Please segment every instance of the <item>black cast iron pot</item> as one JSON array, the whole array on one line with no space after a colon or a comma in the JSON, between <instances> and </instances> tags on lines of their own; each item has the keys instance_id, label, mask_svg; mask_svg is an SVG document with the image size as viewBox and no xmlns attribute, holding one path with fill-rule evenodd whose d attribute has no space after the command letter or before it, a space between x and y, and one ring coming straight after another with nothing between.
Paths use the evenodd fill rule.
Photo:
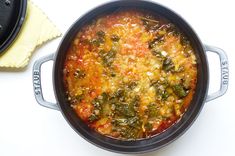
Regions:
<instances>
[{"instance_id":1,"label":"black cast iron pot","mask_svg":"<svg viewBox=\"0 0 235 156\"><path fill-rule=\"evenodd\" d=\"M225 52L218 48L202 44L199 38L186 21L184 21L181 17L171 10L159 4L147 1L135 0L128 0L122 1L113 1L95 8L84 15L74 23L65 35L60 44L56 53L42 58L36 61L33 68L33 80L35 97L38 103L43 106L61 111L64 117L70 125L78 134L91 143L97 146L110 151L122 153L142 153L152 151L158 149L171 142L183 134L187 130L197 117L205 102L207 102L225 94L228 86L228 61ZM149 10L161 15L176 25L190 40L195 51L197 60L198 80L195 93L192 101L188 109L179 121L165 131L151 138L133 141L122 141L104 136L92 130L78 118L66 99L65 90L63 84L63 67L67 50L75 36L82 26L98 16L99 15L111 12L121 7L134 7ZM209 81L208 68L206 53L208 51L214 52L220 56L221 70L221 83L220 90L211 95L207 93ZM54 60L53 75L53 79L54 93L58 104L51 103L44 100L41 87L41 79L40 72L41 64L50 60Z\"/></svg>"}]
</instances>

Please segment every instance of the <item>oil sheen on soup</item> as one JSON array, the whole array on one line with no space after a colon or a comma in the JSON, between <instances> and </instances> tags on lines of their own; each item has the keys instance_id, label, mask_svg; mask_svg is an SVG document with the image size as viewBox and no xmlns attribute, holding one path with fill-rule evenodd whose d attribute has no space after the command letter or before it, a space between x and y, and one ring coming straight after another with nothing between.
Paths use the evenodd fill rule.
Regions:
<instances>
[{"instance_id":1,"label":"oil sheen on soup","mask_svg":"<svg viewBox=\"0 0 235 156\"><path fill-rule=\"evenodd\" d=\"M174 24L162 17L142 10L133 9L131 10L122 10L101 16L83 27L77 34L70 46L67 52L63 70L64 82L68 102L74 110L79 118L81 119L92 129L103 135L114 138L124 140L133 140L147 138L162 132L174 124L180 119L187 109L191 101L194 94L197 80L197 63L194 51L189 40Z\"/></svg>"}]
</instances>

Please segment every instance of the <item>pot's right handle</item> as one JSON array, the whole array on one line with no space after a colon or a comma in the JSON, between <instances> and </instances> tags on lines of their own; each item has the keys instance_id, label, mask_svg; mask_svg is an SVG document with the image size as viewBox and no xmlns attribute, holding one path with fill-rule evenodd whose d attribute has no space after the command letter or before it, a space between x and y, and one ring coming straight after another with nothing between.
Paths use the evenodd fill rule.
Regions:
<instances>
[{"instance_id":1,"label":"pot's right handle","mask_svg":"<svg viewBox=\"0 0 235 156\"><path fill-rule=\"evenodd\" d=\"M218 55L219 55L220 60L221 76L220 90L211 94L207 96L206 101L207 102L215 99L225 94L228 88L229 78L229 74L228 59L226 54L225 51L219 48L213 46L205 45L204 46L206 51L213 52L217 54Z\"/></svg>"},{"instance_id":2,"label":"pot's right handle","mask_svg":"<svg viewBox=\"0 0 235 156\"><path fill-rule=\"evenodd\" d=\"M33 70L33 80L34 94L37 101L40 105L45 107L57 110L59 110L59 109L58 105L44 100L42 91L41 82L41 68L42 64L51 60L54 60L54 54L50 54L50 55L43 57L38 60L34 63Z\"/></svg>"}]
</instances>

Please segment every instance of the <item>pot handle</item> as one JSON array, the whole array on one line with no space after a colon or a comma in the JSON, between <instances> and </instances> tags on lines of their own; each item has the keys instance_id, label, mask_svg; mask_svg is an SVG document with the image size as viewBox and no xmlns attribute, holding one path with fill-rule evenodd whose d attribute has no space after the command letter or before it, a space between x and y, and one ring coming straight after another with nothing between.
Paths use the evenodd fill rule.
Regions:
<instances>
[{"instance_id":1,"label":"pot handle","mask_svg":"<svg viewBox=\"0 0 235 156\"><path fill-rule=\"evenodd\" d=\"M225 51L219 48L213 46L205 45L204 46L206 51L213 52L217 54L218 55L219 55L220 60L221 76L220 90L211 94L207 96L206 101L207 102L208 102L217 98L225 94L228 88L229 78L229 74L228 59L226 54Z\"/></svg>"},{"instance_id":2,"label":"pot handle","mask_svg":"<svg viewBox=\"0 0 235 156\"><path fill-rule=\"evenodd\" d=\"M33 83L34 93L36 100L40 105L51 109L58 110L59 110L59 109L58 105L44 100L43 93L42 94L41 79L41 68L42 64L51 60L54 60L54 54L49 54L51 55L45 56L43 57L38 60L34 63L33 70Z\"/></svg>"}]
</instances>

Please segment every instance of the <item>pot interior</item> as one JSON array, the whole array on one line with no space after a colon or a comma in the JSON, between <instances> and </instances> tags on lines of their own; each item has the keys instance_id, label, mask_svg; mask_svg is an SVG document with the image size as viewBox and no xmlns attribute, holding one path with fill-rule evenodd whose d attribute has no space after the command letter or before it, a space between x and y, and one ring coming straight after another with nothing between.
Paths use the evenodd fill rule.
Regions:
<instances>
[{"instance_id":1,"label":"pot interior","mask_svg":"<svg viewBox=\"0 0 235 156\"><path fill-rule=\"evenodd\" d=\"M89 12L76 21L71 27L63 39L58 49L55 60L53 74L53 78L55 95L62 113L67 121L75 131L88 141L104 149L116 152L127 153L141 153L158 149L163 146L173 141L187 130L196 118L200 111L204 103L204 101L207 95L208 85L208 66L206 57L203 46L199 39L195 33L189 25L178 15L174 12L158 4L146 1L137 1L128 0L124 1L116 1L105 4L98 7ZM162 133L159 134L150 138L140 140L132 141L123 141L115 139L110 138L100 134L91 129L80 119L77 116L66 99L65 89L63 83L63 68L66 56L66 52L77 33L84 25L89 23L99 15L106 14L114 11L121 8L137 8L147 10L155 13L164 17L177 26L188 38L191 42L193 48L194 48L197 61L197 65L198 73L196 90L192 101L188 109L184 114L182 118L175 124Z\"/></svg>"}]
</instances>

